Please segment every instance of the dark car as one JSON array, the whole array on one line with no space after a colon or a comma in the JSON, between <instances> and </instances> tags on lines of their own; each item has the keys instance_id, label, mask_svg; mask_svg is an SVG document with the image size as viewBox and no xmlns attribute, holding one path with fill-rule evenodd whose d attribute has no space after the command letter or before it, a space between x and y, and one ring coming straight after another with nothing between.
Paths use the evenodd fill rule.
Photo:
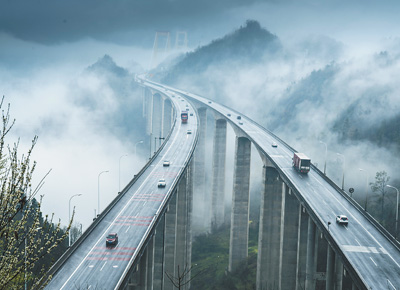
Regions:
<instances>
[{"instance_id":1,"label":"dark car","mask_svg":"<svg viewBox=\"0 0 400 290\"><path fill-rule=\"evenodd\" d=\"M237 119L240 120L241 120L241 116L237 116Z\"/></svg>"},{"instance_id":2,"label":"dark car","mask_svg":"<svg viewBox=\"0 0 400 290\"><path fill-rule=\"evenodd\" d=\"M117 233L109 233L107 237L106 238L106 246L114 246L118 244L118 237Z\"/></svg>"}]
</instances>

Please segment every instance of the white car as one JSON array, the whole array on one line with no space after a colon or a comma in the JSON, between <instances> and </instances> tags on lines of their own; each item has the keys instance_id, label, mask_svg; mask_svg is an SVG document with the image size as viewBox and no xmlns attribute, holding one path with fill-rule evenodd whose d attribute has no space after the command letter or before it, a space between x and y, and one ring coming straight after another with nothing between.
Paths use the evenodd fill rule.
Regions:
<instances>
[{"instance_id":1,"label":"white car","mask_svg":"<svg viewBox=\"0 0 400 290\"><path fill-rule=\"evenodd\" d=\"M166 187L166 183L165 179L160 179L158 183L158 188Z\"/></svg>"},{"instance_id":2,"label":"white car","mask_svg":"<svg viewBox=\"0 0 400 290\"><path fill-rule=\"evenodd\" d=\"M275 148L278 146L277 143L274 142L270 145Z\"/></svg>"},{"instance_id":3,"label":"white car","mask_svg":"<svg viewBox=\"0 0 400 290\"><path fill-rule=\"evenodd\" d=\"M192 134L192 131L191 130L187 130L187 134Z\"/></svg>"},{"instance_id":4,"label":"white car","mask_svg":"<svg viewBox=\"0 0 400 290\"><path fill-rule=\"evenodd\" d=\"M163 162L163 166L166 167L170 166L170 162L166 160L166 161Z\"/></svg>"},{"instance_id":5,"label":"white car","mask_svg":"<svg viewBox=\"0 0 400 290\"><path fill-rule=\"evenodd\" d=\"M344 225L348 225L348 220L347 216L343 215L338 215L336 218L336 223L342 224Z\"/></svg>"}]
</instances>

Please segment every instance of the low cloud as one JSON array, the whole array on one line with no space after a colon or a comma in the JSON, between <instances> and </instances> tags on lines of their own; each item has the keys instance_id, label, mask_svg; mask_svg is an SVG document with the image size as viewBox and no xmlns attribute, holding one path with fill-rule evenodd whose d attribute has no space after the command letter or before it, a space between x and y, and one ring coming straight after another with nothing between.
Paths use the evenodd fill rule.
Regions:
<instances>
[{"instance_id":1,"label":"low cloud","mask_svg":"<svg viewBox=\"0 0 400 290\"><path fill-rule=\"evenodd\" d=\"M84 67L88 67L94 62L81 63L73 68L68 62L64 63L60 61L53 65L47 63L43 66L31 65L29 74L19 69L8 70L4 66L0 68L0 86L5 97L5 104L11 103L11 117L17 120L7 140L10 145L20 140L19 154L25 154L34 136L38 135L39 139L33 153L33 157L38 163L34 177L33 186L51 169L39 194L44 196L42 209L44 214L55 213L65 226L68 221L68 204L70 197L77 193L83 195L72 199L71 207L76 206L76 221L83 224L84 229L90 225L97 209L97 198L100 191L101 209L105 207L142 167L146 162L144 145L137 145L138 153L135 157L133 142L146 139L138 128L145 127L131 120L141 120L141 104L141 97L136 88L132 87L133 75L120 79L117 85L110 76L85 71ZM83 98L96 102L96 107L89 107L82 104ZM110 171L100 176L100 187L98 187L98 173L106 170ZM67 49L60 46L60 51Z\"/></svg>"}]
</instances>

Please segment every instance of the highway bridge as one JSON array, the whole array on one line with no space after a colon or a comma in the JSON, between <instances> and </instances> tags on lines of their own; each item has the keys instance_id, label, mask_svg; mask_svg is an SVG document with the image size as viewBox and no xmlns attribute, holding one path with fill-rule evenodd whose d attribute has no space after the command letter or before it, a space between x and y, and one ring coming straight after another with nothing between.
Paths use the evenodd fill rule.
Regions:
<instances>
[{"instance_id":1,"label":"highway bridge","mask_svg":"<svg viewBox=\"0 0 400 290\"><path fill-rule=\"evenodd\" d=\"M224 202L227 143L226 139L227 123L233 128L236 136L230 231L229 271L234 271L245 264L248 252L250 168L251 144L255 147L263 162L260 172L263 177L258 250L256 289L279 289L400 289L400 244L350 197L315 167L307 174L301 174L292 168L292 157L295 150L268 130L236 111L203 97L137 77L137 81L143 86L143 112L147 119L147 131L155 141L155 154L142 170L101 214L83 235L61 258L50 271L54 277L45 289L176 289L169 279L190 268L193 214L193 200L201 200L204 195L206 166L205 155L212 155L212 190L204 213L204 221L212 228L217 228L224 223ZM205 144L207 112L211 112L215 119L215 124L212 154L207 154ZM105 238L109 232L118 232L120 242L114 247L106 247ZM346 215L350 221L348 226L336 225L335 220L338 214ZM181 124L180 111L188 111L191 115L187 124ZM190 271L183 279L181 289L190 289ZM157 184L160 178L166 179L166 188L158 188ZM160 142L167 135L163 143L157 150L157 137ZM165 160L170 162L170 166L162 166Z\"/></svg>"}]
</instances>

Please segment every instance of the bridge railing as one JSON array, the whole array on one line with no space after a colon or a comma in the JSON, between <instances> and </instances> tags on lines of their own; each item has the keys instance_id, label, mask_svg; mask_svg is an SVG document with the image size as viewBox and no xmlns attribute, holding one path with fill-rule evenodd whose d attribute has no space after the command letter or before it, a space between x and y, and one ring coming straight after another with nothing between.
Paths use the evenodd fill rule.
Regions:
<instances>
[{"instance_id":1,"label":"bridge railing","mask_svg":"<svg viewBox=\"0 0 400 290\"><path fill-rule=\"evenodd\" d=\"M82 243L93 231L97 226L112 209L115 205L126 193L135 182L143 175L146 170L153 162L157 158L159 154L165 146L171 135L176 123L176 113L175 115L174 122L168 135L162 144L154 154L144 166L123 189L111 202L103 211L102 213L95 218L93 222L78 239L68 249L55 263L49 270L46 274L42 279L43 282L46 281L45 277L53 276L64 264L67 260L75 251Z\"/></svg>"},{"instance_id":2,"label":"bridge railing","mask_svg":"<svg viewBox=\"0 0 400 290\"><path fill-rule=\"evenodd\" d=\"M358 281L359 286L363 285L365 288L365 284L358 273L357 269L354 269L338 245L337 241L329 234L329 228L321 222L318 216L314 214L312 210L307 203L307 201L303 199L300 193L296 191L294 185L289 178L284 177L284 174L273 160L270 161L277 167L280 174L288 185L293 188L296 195L300 202L305 206L310 215L327 238L332 246L341 257L344 264L348 265L353 272L354 278L353 276L354 281ZM316 166L312 165L312 169L319 175L351 204L369 221L375 226L377 230L391 242L394 247L400 250L400 243L378 222L351 197L335 183L319 170ZM247 118L243 114L224 105L217 104L241 116L254 125L267 132L288 149L293 152L297 152L297 151L269 130L265 128L251 119ZM165 86L167 88L172 91L179 93L199 102L197 99L192 97L185 91ZM208 103L203 103L204 105L213 109ZM255 144L254 140L248 136L251 141ZM156 83L152 83L156 85L161 85ZM256 145L258 149L262 148ZM227 120L232 123L230 119ZM204 98L206 100L210 99Z\"/></svg>"},{"instance_id":3,"label":"bridge railing","mask_svg":"<svg viewBox=\"0 0 400 290\"><path fill-rule=\"evenodd\" d=\"M364 217L370 221L381 233L383 235L400 251L400 242L393 237L393 235L385 228L368 212L355 200L350 196L328 177L324 174L323 174L319 168L312 164L312 169L316 172L328 183L347 200L361 213L362 213ZM251 122L254 125L267 132L286 147L294 153L298 151L296 150L276 135L268 129L249 118L245 117L247 121ZM244 116L241 113L229 108L222 104L218 104L238 114Z\"/></svg>"},{"instance_id":4,"label":"bridge railing","mask_svg":"<svg viewBox=\"0 0 400 290\"><path fill-rule=\"evenodd\" d=\"M180 182L180 178L175 178L169 190L166 195L167 196L163 201L159 208L160 210L157 211L155 220L149 226L145 234L140 242L138 246L139 252L134 256L131 259L116 287L119 288L127 283L131 273L134 271L135 267L138 262L140 257L143 255L148 243L152 237L154 233L154 229L156 228L167 209L166 205L167 205L172 197L174 191L176 187ZM177 174L179 177L184 172L190 163L191 159L193 158L193 154L196 146L193 146L190 151L188 156L189 156L186 160L184 165ZM196 131L194 145L196 145L198 140L199 134L197 129ZM199 123L198 115L196 113L197 120ZM174 127L176 122L177 118L175 118ZM179 111L175 108L177 113ZM170 133L171 135L172 129Z\"/></svg>"}]
</instances>

